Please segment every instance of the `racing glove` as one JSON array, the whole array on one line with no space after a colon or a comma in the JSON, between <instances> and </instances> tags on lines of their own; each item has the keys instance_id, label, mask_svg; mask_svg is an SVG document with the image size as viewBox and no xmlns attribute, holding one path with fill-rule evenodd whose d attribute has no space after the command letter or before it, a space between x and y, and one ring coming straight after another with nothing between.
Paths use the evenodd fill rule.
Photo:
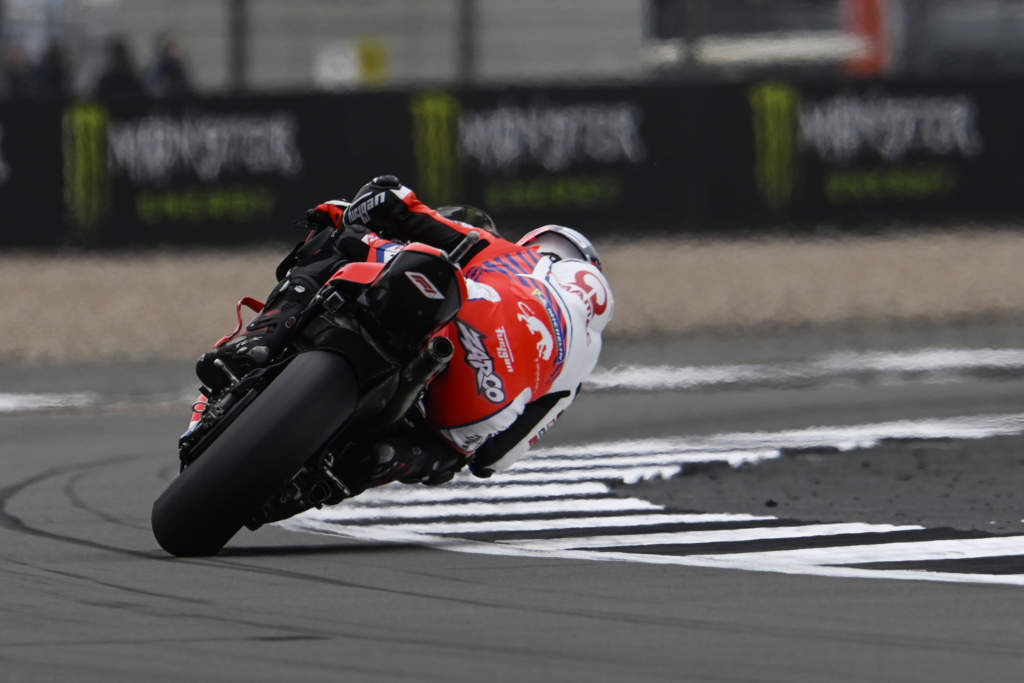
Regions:
<instances>
[{"instance_id":1,"label":"racing glove","mask_svg":"<svg viewBox=\"0 0 1024 683\"><path fill-rule=\"evenodd\" d=\"M360 188L348 209L343 213L343 225L350 228L371 229L376 232L393 230L401 226L408 214L408 207L395 191L402 188L401 182L395 175L384 175L376 177Z\"/></svg>"},{"instance_id":2,"label":"racing glove","mask_svg":"<svg viewBox=\"0 0 1024 683\"><path fill-rule=\"evenodd\" d=\"M328 200L306 211L306 222L308 227L317 231L329 227L340 228L343 226L343 220L344 208L346 203L342 200Z\"/></svg>"}]
</instances>

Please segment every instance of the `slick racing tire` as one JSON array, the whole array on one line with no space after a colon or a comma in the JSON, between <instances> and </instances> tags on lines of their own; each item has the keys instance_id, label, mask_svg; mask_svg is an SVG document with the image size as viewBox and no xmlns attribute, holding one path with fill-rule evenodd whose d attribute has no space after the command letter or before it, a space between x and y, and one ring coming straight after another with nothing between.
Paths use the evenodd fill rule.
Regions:
<instances>
[{"instance_id":1,"label":"slick racing tire","mask_svg":"<svg viewBox=\"0 0 1024 683\"><path fill-rule=\"evenodd\" d=\"M352 414L358 397L356 380L349 362L340 355L328 351L314 350L299 354L225 430L198 459L182 472L154 502L151 519L154 536L163 549L174 556L208 556L216 554L241 528L246 520L269 498L276 493Z\"/></svg>"}]
</instances>

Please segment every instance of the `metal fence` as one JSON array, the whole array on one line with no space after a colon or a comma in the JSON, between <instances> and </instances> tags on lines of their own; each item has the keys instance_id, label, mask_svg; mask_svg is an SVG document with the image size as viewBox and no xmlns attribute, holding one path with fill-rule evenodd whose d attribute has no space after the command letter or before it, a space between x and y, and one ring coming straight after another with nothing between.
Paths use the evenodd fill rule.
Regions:
<instances>
[{"instance_id":1,"label":"metal fence","mask_svg":"<svg viewBox=\"0 0 1024 683\"><path fill-rule=\"evenodd\" d=\"M558 81L729 80L767 77L981 73L1012 73L1024 70L1024 0L718 0L418 0L1 0L0 38L4 62L0 93L38 95L22 83L32 81L51 49L68 73L68 91L79 96L90 92L109 63L110 38L123 37L132 66L148 82L169 49L184 66L195 90L204 93L250 91L339 91L384 86L533 83Z\"/></svg>"}]
</instances>

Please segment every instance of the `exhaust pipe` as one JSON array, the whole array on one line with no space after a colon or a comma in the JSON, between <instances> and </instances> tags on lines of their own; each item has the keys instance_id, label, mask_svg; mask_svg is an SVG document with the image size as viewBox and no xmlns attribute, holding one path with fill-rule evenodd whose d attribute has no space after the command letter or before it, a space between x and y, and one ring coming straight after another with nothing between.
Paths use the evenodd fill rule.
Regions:
<instances>
[{"instance_id":1,"label":"exhaust pipe","mask_svg":"<svg viewBox=\"0 0 1024 683\"><path fill-rule=\"evenodd\" d=\"M440 336L431 338L424 349L418 356L408 363L401 373L403 383L420 381L425 384L432 376L444 368L452 359L454 352L454 346L448 338Z\"/></svg>"},{"instance_id":2,"label":"exhaust pipe","mask_svg":"<svg viewBox=\"0 0 1024 683\"><path fill-rule=\"evenodd\" d=\"M390 424L402 418L413 404L429 380L447 366L454 354L454 346L450 340L441 336L435 336L429 340L425 348L400 371L400 382L389 405L381 414L381 424Z\"/></svg>"}]
</instances>

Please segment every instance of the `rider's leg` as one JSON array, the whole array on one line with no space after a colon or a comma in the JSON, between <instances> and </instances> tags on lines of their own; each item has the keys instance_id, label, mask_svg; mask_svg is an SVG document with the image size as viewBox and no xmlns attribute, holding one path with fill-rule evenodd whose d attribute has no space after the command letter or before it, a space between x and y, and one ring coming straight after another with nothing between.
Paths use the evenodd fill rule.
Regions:
<instances>
[{"instance_id":1,"label":"rider's leg","mask_svg":"<svg viewBox=\"0 0 1024 683\"><path fill-rule=\"evenodd\" d=\"M196 371L198 378L211 389L221 389L229 383L227 375L213 363L216 359L222 361L234 375L239 377L266 363L279 354L286 344L297 318L330 275L346 260L336 249L328 232L324 230L296 250L292 266L269 294L263 311L252 320L241 333L212 351L205 354L197 361Z\"/></svg>"},{"instance_id":2,"label":"rider's leg","mask_svg":"<svg viewBox=\"0 0 1024 683\"><path fill-rule=\"evenodd\" d=\"M350 454L335 465L332 469L354 493L395 481L406 483L440 484L448 481L467 464L469 457L460 452L433 430L424 425L407 432L390 435L361 449L362 456Z\"/></svg>"}]
</instances>

